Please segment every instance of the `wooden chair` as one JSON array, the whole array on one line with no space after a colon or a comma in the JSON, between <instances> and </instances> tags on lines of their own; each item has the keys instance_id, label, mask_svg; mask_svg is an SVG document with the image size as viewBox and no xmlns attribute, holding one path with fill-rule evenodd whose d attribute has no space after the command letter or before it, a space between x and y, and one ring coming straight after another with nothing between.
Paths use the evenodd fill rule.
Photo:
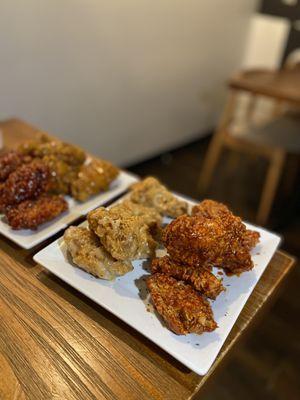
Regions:
<instances>
[{"instance_id":1,"label":"wooden chair","mask_svg":"<svg viewBox=\"0 0 300 400\"><path fill-rule=\"evenodd\" d=\"M247 71L239 75L240 79L236 78L229 82L230 93L224 111L216 131L211 141L199 179L199 188L202 193L206 192L211 181L216 166L222 151L225 148L247 154L253 154L268 159L268 167L262 192L256 217L256 222L262 226L266 223L271 209L285 162L287 153L300 154L300 107L300 101L298 104L298 92L295 91L290 78L286 79L287 85L281 80L281 85L287 89L281 96L280 89L276 92L270 84L273 91L267 92L268 84L262 85L263 79L259 71ZM257 100L261 94L270 98L274 96L274 107L270 122L263 125L253 124L253 116ZM246 92L250 93L250 100L245 115L247 130L234 132L233 126L239 94ZM245 79L245 74L257 73L261 80L260 85L255 88L253 76L252 80L248 86L249 80ZM293 112L288 112L286 106L289 95L291 99ZM296 76L300 84L300 70L298 70L299 75L289 75ZM264 84L269 80L264 78Z\"/></svg>"}]
</instances>

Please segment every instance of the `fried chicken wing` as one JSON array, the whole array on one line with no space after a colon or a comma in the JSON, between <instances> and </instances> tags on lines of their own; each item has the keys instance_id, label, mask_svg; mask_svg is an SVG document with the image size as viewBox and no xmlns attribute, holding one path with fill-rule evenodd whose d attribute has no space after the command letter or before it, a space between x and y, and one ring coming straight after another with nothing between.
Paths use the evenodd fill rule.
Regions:
<instances>
[{"instance_id":1,"label":"fried chicken wing","mask_svg":"<svg viewBox=\"0 0 300 400\"><path fill-rule=\"evenodd\" d=\"M40 225L53 219L68 209L68 204L62 196L55 196L43 195L37 199L31 200L26 200L14 206L7 207L5 214L9 224L12 228L16 230L23 229L28 229L35 230Z\"/></svg>"},{"instance_id":2,"label":"fried chicken wing","mask_svg":"<svg viewBox=\"0 0 300 400\"><path fill-rule=\"evenodd\" d=\"M1 190L1 194L0 203L4 208L8 206L18 204L25 200L36 198L43 193L47 192L50 186L51 178L50 172L47 166L43 163L39 161L34 161L30 163L22 165L9 175L8 179L5 182Z\"/></svg>"},{"instance_id":3,"label":"fried chicken wing","mask_svg":"<svg viewBox=\"0 0 300 400\"><path fill-rule=\"evenodd\" d=\"M127 209L118 207L113 207L110 209L105 209L104 206L88 213L88 221L90 229L94 231L107 251L115 258L119 260L132 260L147 257L153 254L157 244L151 234L151 230L142 217L134 215Z\"/></svg>"},{"instance_id":4,"label":"fried chicken wing","mask_svg":"<svg viewBox=\"0 0 300 400\"><path fill-rule=\"evenodd\" d=\"M51 185L50 192L58 194L71 194L71 188L72 182L77 179L78 172L80 167L77 165L69 165L64 161L58 158L54 155L47 155L42 158L42 160L48 167L51 172Z\"/></svg>"},{"instance_id":5,"label":"fried chicken wing","mask_svg":"<svg viewBox=\"0 0 300 400\"><path fill-rule=\"evenodd\" d=\"M72 183L71 188L72 196L76 199L80 201L84 201L93 195L105 190L107 190L111 182L118 176L119 172L118 168L113 165L109 162L104 160L94 159L89 164L81 166L78 176Z\"/></svg>"},{"instance_id":6,"label":"fried chicken wing","mask_svg":"<svg viewBox=\"0 0 300 400\"><path fill-rule=\"evenodd\" d=\"M182 281L178 281L174 278L161 273L156 273L147 279L147 285L154 305L157 311L162 317L169 328L175 333L179 335L185 335L189 333L194 333L201 334L204 332L210 332L216 329L217 325L214 319L212 310L209 302L205 299L195 290L188 284Z\"/></svg>"},{"instance_id":7,"label":"fried chicken wing","mask_svg":"<svg viewBox=\"0 0 300 400\"><path fill-rule=\"evenodd\" d=\"M104 248L101 244L98 237L93 232L86 228L70 226L64 233L64 241L71 256L74 263L89 273L100 278L110 280L114 279L118 276L124 275L132 270L132 266L130 262L126 261L118 261L112 258L111 256Z\"/></svg>"},{"instance_id":8,"label":"fried chicken wing","mask_svg":"<svg viewBox=\"0 0 300 400\"><path fill-rule=\"evenodd\" d=\"M45 136L41 138L33 141L26 142L19 146L19 151L23 154L28 155L45 163L49 168L51 172L51 185L50 192L58 194L71 194L71 187L74 181L78 180L78 175L83 163L85 162L86 156L85 152L81 149L75 146ZM88 182L88 185L92 186L94 182Z\"/></svg>"},{"instance_id":9,"label":"fried chicken wing","mask_svg":"<svg viewBox=\"0 0 300 400\"><path fill-rule=\"evenodd\" d=\"M30 156L43 159L46 156L53 156L62 161L70 165L76 165L80 166L85 162L86 156L85 152L81 149L76 146L53 139L49 139L45 140L41 140L31 141L23 144L19 147L19 151Z\"/></svg>"},{"instance_id":10,"label":"fried chicken wing","mask_svg":"<svg viewBox=\"0 0 300 400\"><path fill-rule=\"evenodd\" d=\"M208 218L212 218L221 216L225 214L231 213L227 206L219 202L209 199L205 199L198 204L193 207L192 210L192 215L196 215L199 214L204 216Z\"/></svg>"},{"instance_id":11,"label":"fried chicken wing","mask_svg":"<svg viewBox=\"0 0 300 400\"><path fill-rule=\"evenodd\" d=\"M149 227L149 231L154 238L158 241L161 239L162 229L161 230L162 224L162 216L154 208L146 207L142 205L134 203L129 200L126 200L112 207L114 211L118 210L122 213L123 210L130 213L135 216L142 218L144 223Z\"/></svg>"},{"instance_id":12,"label":"fried chicken wing","mask_svg":"<svg viewBox=\"0 0 300 400\"><path fill-rule=\"evenodd\" d=\"M177 262L195 267L202 267L206 265L218 266L224 268L226 272L238 274L253 268L253 263L248 248L243 244L246 228L238 219L218 217L208 218L200 214L190 216L184 215L171 222L165 229L163 233L163 241L167 249L170 256Z\"/></svg>"},{"instance_id":13,"label":"fried chicken wing","mask_svg":"<svg viewBox=\"0 0 300 400\"><path fill-rule=\"evenodd\" d=\"M248 230L247 229L245 235L243 239L243 243L244 247L250 251L253 248L259 243L260 235L260 233L256 231Z\"/></svg>"},{"instance_id":14,"label":"fried chicken wing","mask_svg":"<svg viewBox=\"0 0 300 400\"><path fill-rule=\"evenodd\" d=\"M11 150L0 156L0 182L4 182L12 172L13 172L24 163L27 162L31 161L30 157L25 156L22 154L14 150Z\"/></svg>"},{"instance_id":15,"label":"fried chicken wing","mask_svg":"<svg viewBox=\"0 0 300 400\"><path fill-rule=\"evenodd\" d=\"M185 281L189 283L197 290L207 297L212 299L216 299L216 297L224 290L221 280L217 279L212 273L204 269L196 269L189 266L181 265L172 261L168 255L163 257L153 259L151 265L151 272L154 273L160 272L177 279Z\"/></svg>"},{"instance_id":16,"label":"fried chicken wing","mask_svg":"<svg viewBox=\"0 0 300 400\"><path fill-rule=\"evenodd\" d=\"M132 185L131 189L130 200L135 203L142 204L142 205L155 208L160 214L176 218L177 217L184 214L188 212L188 207L187 203L176 198L172 193L168 191L166 187L153 177L148 177L142 181Z\"/></svg>"},{"instance_id":17,"label":"fried chicken wing","mask_svg":"<svg viewBox=\"0 0 300 400\"><path fill-rule=\"evenodd\" d=\"M212 218L218 217L228 224L232 226L234 225L236 230L240 231L243 230L245 231L243 238L243 243L245 247L249 250L257 245L259 241L260 236L259 232L244 229L243 224L240 218L236 216L229 210L227 206L221 203L217 202L213 200L206 199L197 205L193 207L192 211L192 215L201 215L208 218Z\"/></svg>"}]
</instances>

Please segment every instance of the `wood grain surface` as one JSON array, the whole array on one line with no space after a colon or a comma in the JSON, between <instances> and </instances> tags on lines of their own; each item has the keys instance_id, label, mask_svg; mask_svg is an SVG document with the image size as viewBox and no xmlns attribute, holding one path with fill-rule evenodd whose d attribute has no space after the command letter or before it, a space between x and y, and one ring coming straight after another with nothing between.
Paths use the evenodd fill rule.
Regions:
<instances>
[{"instance_id":1,"label":"wood grain surface","mask_svg":"<svg viewBox=\"0 0 300 400\"><path fill-rule=\"evenodd\" d=\"M204 377L200 377L183 366L148 340L121 321L33 262L32 257L40 248L45 246L48 242L31 251L22 250L5 238L0 238L0 400L23 399L35 400L58 399L129 399L188 399L200 396L199 391L224 363L225 356L232 351L234 346L245 334L273 295L294 263L293 258L279 250L274 256L246 305L209 373ZM5 137L9 136L12 144L15 132L27 134L34 132L29 126L17 120L13 120L0 125Z\"/></svg>"},{"instance_id":2,"label":"wood grain surface","mask_svg":"<svg viewBox=\"0 0 300 400\"><path fill-rule=\"evenodd\" d=\"M229 81L229 85L232 89L243 90L259 95L265 96L291 103L298 106L300 105L300 71L299 67L294 69L271 70L263 69L254 69L242 71L233 76Z\"/></svg>"}]
</instances>

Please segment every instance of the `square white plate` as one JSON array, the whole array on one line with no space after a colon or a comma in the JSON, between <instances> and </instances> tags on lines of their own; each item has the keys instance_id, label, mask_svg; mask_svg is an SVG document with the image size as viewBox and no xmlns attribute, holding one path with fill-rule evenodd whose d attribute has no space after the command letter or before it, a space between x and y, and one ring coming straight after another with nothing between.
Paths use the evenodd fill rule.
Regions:
<instances>
[{"instance_id":1,"label":"square white plate","mask_svg":"<svg viewBox=\"0 0 300 400\"><path fill-rule=\"evenodd\" d=\"M65 196L69 206L69 210L64 213L53 220L41 225L36 231L28 230L13 230L4 220L4 216L0 216L0 233L8 238L23 248L28 249L33 247L47 239L69 225L72 222L78 218L85 215L93 209L106 203L124 192L130 185L138 180L135 176L122 170L119 175L111 184L109 190L106 191L92 197L88 200L82 203L75 200L69 196Z\"/></svg>"},{"instance_id":2,"label":"square white plate","mask_svg":"<svg viewBox=\"0 0 300 400\"><path fill-rule=\"evenodd\" d=\"M151 340L186 366L200 375L205 375L213 363L241 311L277 248L280 242L280 237L263 229L246 224L248 228L258 230L261 235L260 244L251 252L255 268L251 271L243 273L240 277L223 275L223 283L227 290L218 297L216 301L212 302L212 307L218 327L214 332L200 335L191 334L186 336L179 336L173 333L163 325L157 315L146 310L146 301L142 299L145 292L145 284L143 278L147 273L144 267L147 260L137 260L133 262L134 270L112 282L98 279L71 264L66 253L66 248L62 238L58 239L35 255L34 260L85 295L115 315ZM164 221L169 222L169 218ZM86 225L85 221L82 225Z\"/></svg>"}]
</instances>

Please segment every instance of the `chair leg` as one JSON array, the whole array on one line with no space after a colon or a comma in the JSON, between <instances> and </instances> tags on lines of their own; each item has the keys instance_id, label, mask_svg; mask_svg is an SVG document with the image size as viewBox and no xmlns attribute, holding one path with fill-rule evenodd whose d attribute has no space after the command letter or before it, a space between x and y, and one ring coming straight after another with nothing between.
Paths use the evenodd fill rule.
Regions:
<instances>
[{"instance_id":1,"label":"chair leg","mask_svg":"<svg viewBox=\"0 0 300 400\"><path fill-rule=\"evenodd\" d=\"M203 165L199 180L199 191L204 194L208 188L212 178L214 170L216 166L221 153L223 142L223 136L218 133L216 133L211 142L204 161L204 165Z\"/></svg>"},{"instance_id":2,"label":"chair leg","mask_svg":"<svg viewBox=\"0 0 300 400\"><path fill-rule=\"evenodd\" d=\"M267 221L274 199L279 181L282 171L284 165L285 157L285 153L282 149L278 149L273 152L270 160L270 164L268 169L266 178L262 193L257 215L256 222L261 225L264 225Z\"/></svg>"},{"instance_id":3,"label":"chair leg","mask_svg":"<svg viewBox=\"0 0 300 400\"><path fill-rule=\"evenodd\" d=\"M230 123L232 118L235 106L237 95L235 91L232 91L230 94L218 127L210 143L209 148L205 157L203 166L200 175L198 185L199 190L201 193L205 193L209 185L215 168L218 160L221 153L225 132L227 127Z\"/></svg>"}]
</instances>

